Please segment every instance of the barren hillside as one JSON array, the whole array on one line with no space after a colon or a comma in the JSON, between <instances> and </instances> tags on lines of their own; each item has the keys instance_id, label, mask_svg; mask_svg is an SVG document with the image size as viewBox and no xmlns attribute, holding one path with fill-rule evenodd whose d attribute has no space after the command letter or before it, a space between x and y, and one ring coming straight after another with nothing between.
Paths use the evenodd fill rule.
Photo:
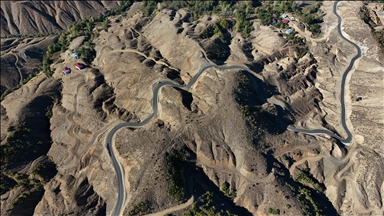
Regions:
<instances>
[{"instance_id":1,"label":"barren hillside","mask_svg":"<svg viewBox=\"0 0 384 216\"><path fill-rule=\"evenodd\" d=\"M110 9L115 8L120 5L122 1L42 1L1 1L1 38L10 35L32 35L59 32L68 29L76 22L93 16L95 17Z\"/></svg>"},{"instance_id":2,"label":"barren hillside","mask_svg":"<svg viewBox=\"0 0 384 216\"><path fill-rule=\"evenodd\" d=\"M96 57L88 64L82 59L73 59L71 49L85 46L85 37L75 38L64 52L56 52L57 61L50 66L55 70L51 78L42 73L6 97L1 103L1 152L7 157L2 158L1 215L15 215L19 214L48 215L72 214L81 215L112 215L118 200L119 185L111 158L113 151L122 167L125 197L120 215L165 215L192 215L214 213L221 215L264 215L269 214L292 215L308 214L333 215L382 215L384 197L383 146L384 105L382 94L384 69L379 48L369 31L369 27L357 15L363 3L339 2L338 11L343 18L342 27L344 36L358 44L364 51L347 78L346 91L347 124L353 135L352 146L346 146L336 139L321 135L307 135L286 130L288 125L308 129L325 128L343 137L347 136L340 122L340 93L342 76L356 50L353 46L341 38L337 31L337 18L332 11L334 2L321 3L323 13L322 33L313 36L299 20L291 20L287 26L296 30L291 36L275 26L266 26L255 19L248 37L236 31L236 18L204 15L193 21L193 12L186 9L161 8L149 17L140 12L143 4L135 2L126 15L111 16L105 29L93 28L97 35L93 41ZM188 89L164 86L158 92L158 113L142 127L124 127L116 132L112 140L112 149L107 148L107 136L113 128L122 123L141 123L153 114L154 90L160 83L169 81L186 86L202 68L212 63L246 66L250 71L212 67L203 71L197 82ZM2 59L18 58L28 51L20 40L11 39L2 51ZM33 39L24 43L39 44L44 45L45 40ZM75 63L86 63L86 69L75 69ZM61 68L68 66L73 71L65 76ZM23 71L23 66L14 68L8 63L8 70ZM9 78L4 87L18 78ZM19 51L13 56L11 50Z\"/></svg>"},{"instance_id":3,"label":"barren hillside","mask_svg":"<svg viewBox=\"0 0 384 216\"><path fill-rule=\"evenodd\" d=\"M1 77L0 92L1 94L8 89L11 89L16 86L24 79L25 79L33 73L37 72L41 65L41 61L43 57L48 46L56 41L57 36L49 36L51 37L31 38L23 39L19 38L7 39L1 39Z\"/></svg>"}]
</instances>

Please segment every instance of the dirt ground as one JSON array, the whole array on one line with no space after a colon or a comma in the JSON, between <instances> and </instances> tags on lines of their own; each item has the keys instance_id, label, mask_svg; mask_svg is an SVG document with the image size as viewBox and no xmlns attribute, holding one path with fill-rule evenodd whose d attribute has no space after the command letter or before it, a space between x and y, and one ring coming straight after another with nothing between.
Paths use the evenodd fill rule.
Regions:
<instances>
[{"instance_id":1,"label":"dirt ground","mask_svg":"<svg viewBox=\"0 0 384 216\"><path fill-rule=\"evenodd\" d=\"M337 19L332 12L333 2L323 2L322 11L326 11L322 25L322 34L315 38L299 28L299 20L289 23L306 41L309 52L300 58L297 49L274 26L264 27L255 21L249 40L231 30L230 54L224 64L246 65L253 70L254 77L238 70L221 70L213 68L206 70L195 85L187 91L165 86L159 91L159 113L144 127L135 129L123 128L116 133L113 144L123 168L127 195L123 210L125 215L139 203L145 201L150 204L147 213L159 214L163 212L182 215L202 198L202 190L215 192L214 205L241 215L265 215L269 208L280 209L282 215L297 215L303 213L302 206L295 197L299 194L290 187L306 188L327 215L382 215L384 194L383 143L384 105L383 96L384 70L378 48L369 32L369 28L357 15L362 2L340 2L338 11L343 18L343 34L362 48L364 54L355 64L347 79L346 93L347 123L354 136L350 148L329 137L304 135L285 130L284 126L291 125L306 129L326 128L343 136L347 135L340 124L340 89L341 77L356 49L340 38L336 31ZM196 25L188 21L188 10L174 11L167 9L156 12L152 19L143 17L136 3L128 15L111 18L110 27L100 32L100 36L94 40L97 57L84 71L75 70L74 64L82 60L72 59L69 49L60 56L63 62L52 65L55 70L53 77L38 76L1 102L2 118L1 139L3 145L8 135L7 127L24 119L20 117L30 115L29 104L43 94L56 99L50 124L52 144L47 154L56 165L58 174L44 186L44 192L34 214L47 215L68 213L83 214L104 213L108 215L112 213L117 197L115 173L105 144L106 134L115 126L124 122L140 122L152 114L152 90L158 81L171 80L186 85L206 61L200 60L199 53L206 54L203 44L214 43L215 36L205 39L194 37L217 20L217 16L203 16ZM180 203L166 193L170 185L167 175L166 155L173 149L185 149L187 160L186 174L188 191L185 202ZM318 192L313 185L295 181L300 169L306 168L317 183L325 185L325 192ZM1 209L10 209L12 199L21 194L19 186L1 196ZM255 107L266 116L248 117L243 99L249 107ZM224 183L229 183L231 196L225 194L221 189ZM263 130L263 135L255 140L255 125ZM81 45L83 38L77 38L70 44L72 48ZM61 73L63 66L71 67L72 73L66 76Z\"/></svg>"}]
</instances>

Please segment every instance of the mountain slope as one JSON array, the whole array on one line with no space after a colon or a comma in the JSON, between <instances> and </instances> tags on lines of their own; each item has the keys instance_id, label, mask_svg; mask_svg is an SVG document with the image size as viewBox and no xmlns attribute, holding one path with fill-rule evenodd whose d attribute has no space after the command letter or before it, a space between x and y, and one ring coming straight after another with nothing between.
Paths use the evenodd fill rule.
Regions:
<instances>
[{"instance_id":1,"label":"mountain slope","mask_svg":"<svg viewBox=\"0 0 384 216\"><path fill-rule=\"evenodd\" d=\"M91 16L97 16L120 5L123 1L2 1L0 14L1 18L1 38L10 35L33 35L43 33L59 32L68 29L76 22L90 17Z\"/></svg>"}]
</instances>

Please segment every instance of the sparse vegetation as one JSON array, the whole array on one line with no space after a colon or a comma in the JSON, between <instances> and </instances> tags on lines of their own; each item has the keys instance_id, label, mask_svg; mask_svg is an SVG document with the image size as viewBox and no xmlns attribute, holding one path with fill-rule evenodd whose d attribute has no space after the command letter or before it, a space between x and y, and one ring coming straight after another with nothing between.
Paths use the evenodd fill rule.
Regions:
<instances>
[{"instance_id":1,"label":"sparse vegetation","mask_svg":"<svg viewBox=\"0 0 384 216\"><path fill-rule=\"evenodd\" d=\"M53 162L49 161L48 162L42 163L37 164L33 170L32 169L31 174L37 176L41 182L45 183L46 182L50 179L54 177L56 169L56 165ZM55 172L52 172L53 171Z\"/></svg>"},{"instance_id":2,"label":"sparse vegetation","mask_svg":"<svg viewBox=\"0 0 384 216\"><path fill-rule=\"evenodd\" d=\"M0 195L1 195L12 189L18 183L13 179L11 178L7 175L6 175L4 171L1 171L0 174Z\"/></svg>"},{"instance_id":3,"label":"sparse vegetation","mask_svg":"<svg viewBox=\"0 0 384 216\"><path fill-rule=\"evenodd\" d=\"M294 162L294 160L290 157L284 154L283 156L283 160L286 161L287 161L288 165L287 163L287 167L290 167Z\"/></svg>"},{"instance_id":4,"label":"sparse vegetation","mask_svg":"<svg viewBox=\"0 0 384 216\"><path fill-rule=\"evenodd\" d=\"M36 140L30 139L29 135L30 135L31 130L26 126L25 122L17 126L12 131L8 136L5 143L0 146L0 154L1 152L0 162L1 166L11 164L17 162L21 162L36 157L46 151L47 142L43 142Z\"/></svg>"},{"instance_id":5,"label":"sparse vegetation","mask_svg":"<svg viewBox=\"0 0 384 216\"><path fill-rule=\"evenodd\" d=\"M147 201L143 201L138 203L131 208L133 209L129 211L128 215L131 216L144 215L148 213L150 209L149 208L148 203Z\"/></svg>"},{"instance_id":6,"label":"sparse vegetation","mask_svg":"<svg viewBox=\"0 0 384 216\"><path fill-rule=\"evenodd\" d=\"M384 30L376 30L375 27L381 24L382 26L380 19L376 19L378 20L378 24L375 23L370 16L369 10L366 6L362 6L359 13L360 14L360 18L370 27L372 35L377 42L381 50L381 53L384 54Z\"/></svg>"},{"instance_id":7,"label":"sparse vegetation","mask_svg":"<svg viewBox=\"0 0 384 216\"><path fill-rule=\"evenodd\" d=\"M289 183L285 181L286 186L291 189L292 193L296 196L297 201L300 203L302 210L303 211L305 215L314 215L318 216L323 215L323 210L317 202L313 200L313 195L310 190L304 187L300 186L297 188Z\"/></svg>"},{"instance_id":8,"label":"sparse vegetation","mask_svg":"<svg viewBox=\"0 0 384 216\"><path fill-rule=\"evenodd\" d=\"M33 78L34 77L39 73L39 71L35 71L35 72L29 74L28 77L25 78L17 85L4 91L1 95L0 101L4 100L5 97L12 92L18 89L23 85Z\"/></svg>"},{"instance_id":9,"label":"sparse vegetation","mask_svg":"<svg viewBox=\"0 0 384 216\"><path fill-rule=\"evenodd\" d=\"M28 191L21 193L12 203L12 208L21 203L31 194L30 191Z\"/></svg>"},{"instance_id":10,"label":"sparse vegetation","mask_svg":"<svg viewBox=\"0 0 384 216\"><path fill-rule=\"evenodd\" d=\"M167 191L168 195L172 196L176 200L181 202L186 200L186 181L185 172L186 162L186 158L185 154L183 150L177 150L173 149L170 153L166 154L167 181L169 182L169 186Z\"/></svg>"},{"instance_id":11,"label":"sparse vegetation","mask_svg":"<svg viewBox=\"0 0 384 216\"><path fill-rule=\"evenodd\" d=\"M207 14L209 15L216 14L224 18L233 15L235 16L236 20L235 30L243 34L244 37L249 37L250 30L253 30L251 19L251 14L253 5L257 2L243 1L236 2L234 1L182 1L174 2L168 1L170 2L163 2L167 7L175 9L188 8L192 14L192 20L198 20L202 15ZM230 26L228 25L221 25L226 29Z\"/></svg>"},{"instance_id":12,"label":"sparse vegetation","mask_svg":"<svg viewBox=\"0 0 384 216\"><path fill-rule=\"evenodd\" d=\"M260 142L257 142L264 136L267 131L270 133L275 134L279 132L279 126L276 121L276 114L274 115L266 111L261 108L261 104L262 104L257 92L251 89L253 88L248 77L245 73L241 72L238 75L238 85L235 92L235 98L238 104L239 104L239 108L243 116L246 120L247 124L251 131L251 138L254 143L257 144L263 148L267 148L267 145Z\"/></svg>"},{"instance_id":13,"label":"sparse vegetation","mask_svg":"<svg viewBox=\"0 0 384 216\"><path fill-rule=\"evenodd\" d=\"M223 191L226 196L229 196L229 186L230 186L228 182L223 182L220 189L222 190L220 191Z\"/></svg>"},{"instance_id":14,"label":"sparse vegetation","mask_svg":"<svg viewBox=\"0 0 384 216\"><path fill-rule=\"evenodd\" d=\"M83 47L83 51L85 55L83 60L90 62L93 60L96 55L96 52L92 43L93 39L97 38L99 33L91 30L95 27L96 22L100 22L104 21L108 24L108 17L111 16L118 15L123 13L132 5L133 1L129 0L125 0L124 4L119 7L115 9L111 9L104 14L96 18L92 17L78 22L68 30L61 33L60 34L56 33L38 34L33 36L19 35L15 35L9 36L6 38L15 37L19 37L23 38L32 37L41 37L51 35L59 35L58 40L53 44L48 46L46 53L43 58L42 62L42 66L36 71L32 73L26 78L21 81L18 85L12 88L8 89L2 93L0 100L1 101L9 94L14 91L18 89L42 71L49 77L54 73L53 69L49 66L54 62L59 60L55 53L60 52L64 52L68 47L71 41L75 38L81 36L85 36L86 40L85 43L87 48ZM105 25L103 22L103 28Z\"/></svg>"},{"instance_id":15,"label":"sparse vegetation","mask_svg":"<svg viewBox=\"0 0 384 216\"><path fill-rule=\"evenodd\" d=\"M278 209L269 208L268 211L269 214L279 215L280 214L280 210Z\"/></svg>"},{"instance_id":16,"label":"sparse vegetation","mask_svg":"<svg viewBox=\"0 0 384 216\"><path fill-rule=\"evenodd\" d=\"M356 101L361 101L362 99L362 97L358 97L357 96Z\"/></svg>"},{"instance_id":17,"label":"sparse vegetation","mask_svg":"<svg viewBox=\"0 0 384 216\"><path fill-rule=\"evenodd\" d=\"M235 216L230 211L222 209L219 209L214 206L213 193L209 191L207 191L194 203L193 203L191 208L186 212L182 215L185 216L208 216L206 215L213 216Z\"/></svg>"},{"instance_id":18,"label":"sparse vegetation","mask_svg":"<svg viewBox=\"0 0 384 216\"><path fill-rule=\"evenodd\" d=\"M46 109L46 113L45 115L49 120L53 115L52 111L54 104L49 105Z\"/></svg>"}]
</instances>

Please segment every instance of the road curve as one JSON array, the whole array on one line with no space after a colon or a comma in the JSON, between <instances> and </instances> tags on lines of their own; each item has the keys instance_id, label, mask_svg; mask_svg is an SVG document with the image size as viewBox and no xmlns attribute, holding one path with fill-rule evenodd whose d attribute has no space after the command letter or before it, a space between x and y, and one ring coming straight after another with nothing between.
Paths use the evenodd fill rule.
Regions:
<instances>
[{"instance_id":1,"label":"road curve","mask_svg":"<svg viewBox=\"0 0 384 216\"><path fill-rule=\"evenodd\" d=\"M169 86L179 88L185 90L189 90L197 81L204 71L210 68L216 68L221 70L234 69L238 69L246 71L251 74L255 76L255 73L246 67L241 65L219 66L211 62L206 65L200 68L200 69L195 76L191 78L191 79L187 85L181 85L170 80L159 82L157 84L153 90L153 96L152 103L153 113L148 117L142 121L137 123L132 123L128 122L117 125L108 133L107 138L107 149L112 161L112 164L116 172L117 177L118 195L117 201L112 215L120 215L121 210L126 198L123 169L121 165L118 161L112 147L112 143L114 134L120 129L124 127L139 128L145 125L158 114L158 93L161 87L165 86ZM262 88L262 86L258 86L260 91Z\"/></svg>"},{"instance_id":2,"label":"road curve","mask_svg":"<svg viewBox=\"0 0 384 216\"><path fill-rule=\"evenodd\" d=\"M353 66L355 61L359 58L361 57L361 50L359 46L353 42L344 37L342 33L341 26L342 19L341 17L337 12L337 6L339 2L340 1L335 1L333 9L333 13L337 16L338 20L338 27L337 25L338 34L345 40L354 46L357 50L357 54L352 58L350 63L347 68L343 74L342 78L340 98L341 110L341 122L343 127L347 134L347 137L344 139L338 136L334 133L328 130L321 129L311 130L300 129L289 126L287 128L288 130L307 134L312 135L328 135L335 138L341 142L343 144L348 146L351 145L352 141L352 134L347 126L347 119L345 99L345 89L346 79Z\"/></svg>"},{"instance_id":3,"label":"road curve","mask_svg":"<svg viewBox=\"0 0 384 216\"><path fill-rule=\"evenodd\" d=\"M124 127L138 128L145 125L158 114L158 93L161 87L166 86L171 86L185 90L189 90L196 82L205 70L213 67L221 70L232 69L238 69L246 71L255 76L255 73L246 67L241 65L219 66L211 62L201 68L198 72L190 81L187 85L181 85L169 80L158 82L153 91L153 96L152 103L153 113L148 117L142 121L137 123L123 123L116 126L111 130L107 136L107 148L117 175L118 197L113 213L113 215L120 215L121 210L126 198L123 169L121 165L118 161L112 147L112 142L114 134L120 129ZM345 88L346 78L354 63L361 55L361 50L358 45L349 40L342 35L341 26L342 18L337 13L337 6L338 2L335 2L333 11L338 18L338 32L341 37L356 47L358 53L352 59L348 67L345 71L342 77L342 86L340 99L342 110L341 108L342 124L347 134L347 138L343 139L332 132L324 129L308 130L295 128L291 126L286 127L288 130L312 135L321 134L328 135L337 139L345 145L350 145L352 140L352 135L346 124L346 108L344 96ZM260 93L262 86L258 86Z\"/></svg>"}]
</instances>

